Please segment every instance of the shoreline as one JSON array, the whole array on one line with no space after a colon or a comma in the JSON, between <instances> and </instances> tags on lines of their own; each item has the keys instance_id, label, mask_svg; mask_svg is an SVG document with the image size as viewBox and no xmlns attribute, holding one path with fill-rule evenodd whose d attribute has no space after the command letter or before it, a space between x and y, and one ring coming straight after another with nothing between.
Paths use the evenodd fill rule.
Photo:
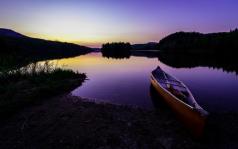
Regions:
<instances>
[{"instance_id":1,"label":"shoreline","mask_svg":"<svg viewBox=\"0 0 238 149\"><path fill-rule=\"evenodd\" d=\"M19 112L22 108L30 107L45 99L48 99L55 96L59 94L65 93L75 88L76 87L81 86L87 77L86 74L82 73L74 72L71 70L57 68L47 62L42 65L36 64L32 64L20 69L0 73L0 120L3 120Z\"/></svg>"},{"instance_id":2,"label":"shoreline","mask_svg":"<svg viewBox=\"0 0 238 149\"><path fill-rule=\"evenodd\" d=\"M43 102L28 108L26 108L6 121L5 123L0 125L0 134L5 134L0 136L0 148L46 148L106 148L110 149L115 148L186 148L212 148L210 147L221 148L228 147L233 148L238 147L236 141L238 137L236 133L238 121L233 119L237 117L237 113L233 115L228 114L218 115L213 115L213 120L209 122L208 130L201 139L196 139L191 136L181 123L177 120L175 115L169 109L165 108L154 110L148 110L136 107L106 103L96 103L91 101L86 98L80 98L69 94L55 97L48 100L43 100ZM229 131L229 128L224 128L230 120L234 124L228 124L233 127L233 132ZM221 120L220 118L223 118L219 125L216 123Z\"/></svg>"}]
</instances>

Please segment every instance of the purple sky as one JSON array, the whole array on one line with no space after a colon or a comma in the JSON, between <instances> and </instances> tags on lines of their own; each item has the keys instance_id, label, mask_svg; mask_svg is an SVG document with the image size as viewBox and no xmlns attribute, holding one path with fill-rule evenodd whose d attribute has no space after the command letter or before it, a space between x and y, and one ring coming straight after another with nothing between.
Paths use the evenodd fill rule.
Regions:
<instances>
[{"instance_id":1,"label":"purple sky","mask_svg":"<svg viewBox=\"0 0 238 149\"><path fill-rule=\"evenodd\" d=\"M238 27L238 0L0 0L0 27L13 29L24 34L35 37L64 41L73 42L85 45L96 47L100 46L103 42L122 41L127 41L133 43L141 43L153 41L158 41L165 36L176 31L197 31L206 33L211 32L228 31L237 27Z\"/></svg>"}]
</instances>

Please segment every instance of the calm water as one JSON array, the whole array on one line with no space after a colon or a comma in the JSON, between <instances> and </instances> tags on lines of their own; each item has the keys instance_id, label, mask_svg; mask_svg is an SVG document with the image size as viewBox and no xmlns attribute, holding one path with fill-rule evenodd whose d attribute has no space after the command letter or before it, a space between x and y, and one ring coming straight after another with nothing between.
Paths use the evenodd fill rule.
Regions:
<instances>
[{"instance_id":1,"label":"calm water","mask_svg":"<svg viewBox=\"0 0 238 149\"><path fill-rule=\"evenodd\" d=\"M157 58L138 57L132 56L128 59L110 59L102 57L100 53L91 53L89 54L73 58L58 60L57 63L65 68L73 69L74 71L85 72L89 79L80 87L72 91L73 95L97 99L119 104L134 105L146 108L154 108L151 98L150 87L150 72L159 65L165 71L175 76L186 84L190 89L199 104L209 111L224 110L238 110L238 76L234 73L229 73L225 72L221 69L214 69L207 67L183 68L174 68L166 65Z\"/></svg>"}]
</instances>

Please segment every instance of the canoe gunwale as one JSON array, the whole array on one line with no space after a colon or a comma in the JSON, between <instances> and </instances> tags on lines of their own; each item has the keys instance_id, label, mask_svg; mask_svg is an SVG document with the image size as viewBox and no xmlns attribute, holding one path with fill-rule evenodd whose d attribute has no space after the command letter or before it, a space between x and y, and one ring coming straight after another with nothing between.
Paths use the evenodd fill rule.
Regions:
<instances>
[{"instance_id":1,"label":"canoe gunwale","mask_svg":"<svg viewBox=\"0 0 238 149\"><path fill-rule=\"evenodd\" d=\"M163 89L163 91L164 91L171 96L178 102L182 103L185 106L197 112L203 117L207 117L208 113L208 112L203 109L196 101L193 96L191 92L184 83L173 76L171 75L175 79L181 83L186 89L188 92L190 97L191 97L190 101L191 99L193 103L193 106L192 106L185 102L181 100L166 89L162 86L161 85L158 81L154 76L152 72L151 74L151 78L155 81L156 81L156 84L160 86L159 87Z\"/></svg>"}]
</instances>

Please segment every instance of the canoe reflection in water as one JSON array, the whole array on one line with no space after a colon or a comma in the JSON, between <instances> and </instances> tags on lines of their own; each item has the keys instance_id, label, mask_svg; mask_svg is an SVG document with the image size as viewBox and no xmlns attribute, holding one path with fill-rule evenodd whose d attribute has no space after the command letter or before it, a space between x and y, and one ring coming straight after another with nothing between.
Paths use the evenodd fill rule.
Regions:
<instances>
[{"instance_id":1,"label":"canoe reflection in water","mask_svg":"<svg viewBox=\"0 0 238 149\"><path fill-rule=\"evenodd\" d=\"M194 98L192 94L185 84L174 77L165 72L159 67L156 68L156 69L152 71L151 76L151 83L155 90L160 94L162 98L168 105L176 114L179 118L194 135L198 137L202 136L208 114L207 110L206 112L202 107L201 108Z\"/></svg>"}]
</instances>

